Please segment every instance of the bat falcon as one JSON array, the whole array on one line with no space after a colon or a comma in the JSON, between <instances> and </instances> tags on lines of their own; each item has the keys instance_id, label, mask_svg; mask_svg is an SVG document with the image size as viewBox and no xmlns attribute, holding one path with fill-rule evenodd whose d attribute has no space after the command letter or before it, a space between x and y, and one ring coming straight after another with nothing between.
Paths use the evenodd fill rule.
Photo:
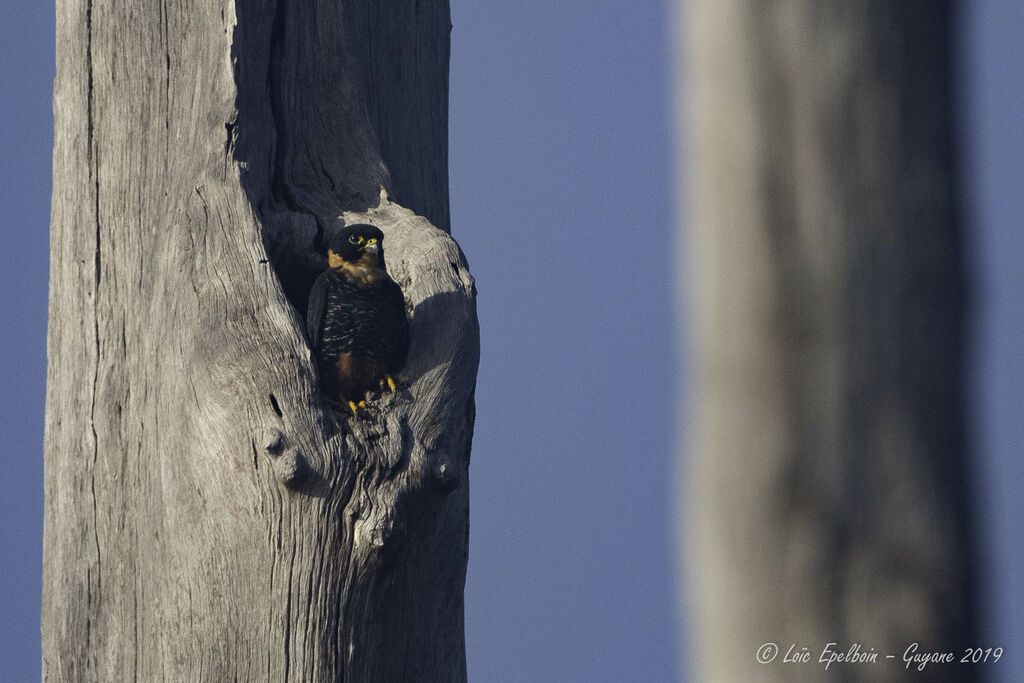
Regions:
<instances>
[{"instance_id":1,"label":"bat falcon","mask_svg":"<svg viewBox=\"0 0 1024 683\"><path fill-rule=\"evenodd\" d=\"M328 267L315 281L308 300L307 327L318 364L323 390L328 399L348 405L355 416L366 392L387 387L395 391L395 377L405 364L410 342L410 332L402 290L385 269L382 231L373 225L355 224L340 230L328 241Z\"/></svg>"}]
</instances>

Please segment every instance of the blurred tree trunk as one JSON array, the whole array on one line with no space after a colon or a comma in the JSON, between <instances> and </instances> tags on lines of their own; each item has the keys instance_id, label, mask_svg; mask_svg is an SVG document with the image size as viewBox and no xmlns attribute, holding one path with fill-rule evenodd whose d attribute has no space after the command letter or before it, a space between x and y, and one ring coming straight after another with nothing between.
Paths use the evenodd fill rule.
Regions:
<instances>
[{"instance_id":1,"label":"blurred tree trunk","mask_svg":"<svg viewBox=\"0 0 1024 683\"><path fill-rule=\"evenodd\" d=\"M109 0L59 0L45 462L46 500L43 617L43 679L85 681L161 680L464 681L463 588L467 553L469 456L478 343L473 282L459 249L447 234L447 78L450 22L448 0L168 0L147 4ZM405 371L407 390L372 401L368 417L352 421L323 406L302 322L309 285L321 267L326 230L361 220L383 228L388 267L405 292L412 316L413 345Z\"/></svg>"},{"instance_id":2,"label":"blurred tree trunk","mask_svg":"<svg viewBox=\"0 0 1024 683\"><path fill-rule=\"evenodd\" d=\"M841 666L828 674L886 681L900 674L905 647L919 641L922 650L950 650L975 645L969 475L965 460L964 376L965 278L954 139L952 5L948 2L861 0L850 2L807 0L679 2L681 109L684 119L687 299L691 350L687 448L683 458L683 553L695 680L788 680L823 676L819 665L783 665L788 646L808 647L815 662L827 642L897 655L897 663ZM755 652L769 641L783 649L772 665L757 664ZM960 679L963 665L931 666L932 677Z\"/></svg>"}]
</instances>

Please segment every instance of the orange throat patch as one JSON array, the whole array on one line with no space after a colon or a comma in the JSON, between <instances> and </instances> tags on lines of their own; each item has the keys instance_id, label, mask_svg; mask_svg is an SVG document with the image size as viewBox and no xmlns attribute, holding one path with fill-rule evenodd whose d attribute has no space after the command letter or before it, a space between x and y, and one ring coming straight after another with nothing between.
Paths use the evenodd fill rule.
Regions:
<instances>
[{"instance_id":1,"label":"orange throat patch","mask_svg":"<svg viewBox=\"0 0 1024 683\"><path fill-rule=\"evenodd\" d=\"M387 276L386 271L378 265L377 254L366 253L357 261L352 262L344 260L332 250L328 250L328 266L342 273L348 281L367 286L376 284Z\"/></svg>"}]
</instances>

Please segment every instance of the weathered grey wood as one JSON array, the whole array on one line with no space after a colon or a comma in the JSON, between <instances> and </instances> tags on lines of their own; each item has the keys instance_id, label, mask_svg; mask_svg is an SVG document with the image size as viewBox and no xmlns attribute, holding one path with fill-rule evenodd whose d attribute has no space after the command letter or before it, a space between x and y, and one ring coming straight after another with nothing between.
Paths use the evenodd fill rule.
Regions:
<instances>
[{"instance_id":1,"label":"weathered grey wood","mask_svg":"<svg viewBox=\"0 0 1024 683\"><path fill-rule=\"evenodd\" d=\"M46 496L42 677L47 680L464 681L463 589L467 554L469 457L478 344L474 285L461 252L447 233L447 131L448 0L278 0L274 2L59 0L45 466ZM414 330L405 391L370 402L370 417L354 423L323 406L302 323L306 291L319 270L325 230L360 219L383 228L388 268L405 291Z\"/></svg>"},{"instance_id":2,"label":"weathered grey wood","mask_svg":"<svg viewBox=\"0 0 1024 683\"><path fill-rule=\"evenodd\" d=\"M965 281L955 159L952 90L951 3L905 1L723 0L679 3L680 71L686 78L679 109L688 121L681 148L686 156L686 293L691 349L687 447L683 452L683 552L693 646L690 659L698 680L817 680L825 674L818 665L781 665L788 645L808 646L815 661L828 641L901 655L913 641L930 651L963 648L975 643L970 524L970 477L965 465L964 376ZM845 666L829 675L887 681L900 674L899 665ZM771 667L755 662L755 651L768 641L784 649ZM966 670L958 665L929 668L930 677L962 680Z\"/></svg>"}]
</instances>

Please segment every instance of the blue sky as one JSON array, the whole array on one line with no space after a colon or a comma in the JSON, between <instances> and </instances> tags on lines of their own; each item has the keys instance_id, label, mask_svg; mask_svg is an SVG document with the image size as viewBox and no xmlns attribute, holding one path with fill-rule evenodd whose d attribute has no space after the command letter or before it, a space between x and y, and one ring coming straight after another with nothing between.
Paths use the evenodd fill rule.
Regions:
<instances>
[{"instance_id":1,"label":"blue sky","mask_svg":"<svg viewBox=\"0 0 1024 683\"><path fill-rule=\"evenodd\" d=\"M986 645L1007 647L1010 659L999 673L1008 681L1024 680L1024 440L1024 81L1020 78L1024 62L1024 4L1010 0L980 0L969 4L964 16L962 81L965 104L965 165L973 245L970 255L976 293L973 369L973 395L970 402L982 489L982 543L990 573L980 586L988 604Z\"/></svg>"},{"instance_id":2,"label":"blue sky","mask_svg":"<svg viewBox=\"0 0 1024 683\"><path fill-rule=\"evenodd\" d=\"M471 541L466 615L470 678L477 681L664 681L680 677L672 563L671 491L675 403L679 396L674 311L674 168L669 88L669 27L666 3L592 0L586 4L542 2L488 3L452 0L451 161L452 227L477 279L483 344L472 469ZM979 469L986 487L984 544L992 570L983 587L994 607L985 644L1006 647L1005 680L1024 680L1024 555L1020 493L1024 479L1024 161L1024 83L1024 5L1007 0L971 3L964 23L967 165L974 231L971 257L978 295L974 396ZM53 63L53 6L27 0L6 0L0 7L0 196L6 251L0 253L1 382L0 573L0 680L31 680L39 676L39 605L42 522L42 449Z\"/></svg>"}]
</instances>

